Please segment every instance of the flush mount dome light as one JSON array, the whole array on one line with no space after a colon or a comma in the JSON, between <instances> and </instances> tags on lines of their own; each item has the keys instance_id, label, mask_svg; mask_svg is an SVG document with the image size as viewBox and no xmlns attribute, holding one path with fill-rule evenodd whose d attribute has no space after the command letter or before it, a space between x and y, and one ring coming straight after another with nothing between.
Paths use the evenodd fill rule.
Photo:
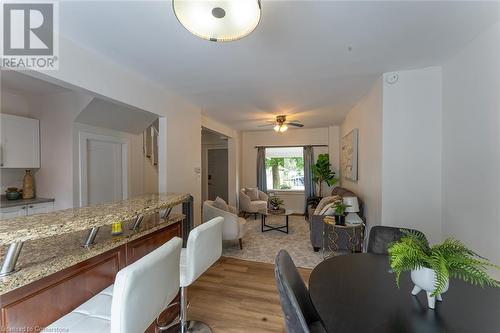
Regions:
<instances>
[{"instance_id":1,"label":"flush mount dome light","mask_svg":"<svg viewBox=\"0 0 500 333\"><path fill-rule=\"evenodd\" d=\"M257 26L260 20L261 14L260 0L172 0L174 12L178 20L188 31L201 38L212 41L221 42L232 41L240 39L250 34Z\"/></svg>"}]
</instances>

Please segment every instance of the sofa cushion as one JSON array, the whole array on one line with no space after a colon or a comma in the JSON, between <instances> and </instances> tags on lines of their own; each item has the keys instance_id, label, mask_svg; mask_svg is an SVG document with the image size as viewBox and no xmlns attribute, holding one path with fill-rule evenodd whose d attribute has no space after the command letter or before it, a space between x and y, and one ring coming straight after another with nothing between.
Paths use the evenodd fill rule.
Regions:
<instances>
[{"instance_id":1,"label":"sofa cushion","mask_svg":"<svg viewBox=\"0 0 500 333\"><path fill-rule=\"evenodd\" d=\"M213 201L213 206L216 208L220 209L224 211L228 211L228 206L226 202L222 198L218 197L217 197L215 201Z\"/></svg>"},{"instance_id":2,"label":"sofa cushion","mask_svg":"<svg viewBox=\"0 0 500 333\"><path fill-rule=\"evenodd\" d=\"M340 200L341 198L340 196L336 195L332 196L328 196L323 198L319 203L314 212L314 215L320 215L321 212L325 206L331 203L333 203Z\"/></svg>"},{"instance_id":3,"label":"sofa cushion","mask_svg":"<svg viewBox=\"0 0 500 333\"><path fill-rule=\"evenodd\" d=\"M257 188L246 188L246 190L245 192L249 197L251 201L256 201L260 199L259 196L259 192Z\"/></svg>"}]
</instances>

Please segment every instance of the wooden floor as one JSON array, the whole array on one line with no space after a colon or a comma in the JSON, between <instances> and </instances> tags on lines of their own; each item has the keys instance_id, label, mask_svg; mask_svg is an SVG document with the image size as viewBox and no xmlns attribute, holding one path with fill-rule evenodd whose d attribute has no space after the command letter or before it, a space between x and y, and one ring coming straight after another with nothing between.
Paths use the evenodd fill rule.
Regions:
<instances>
[{"instance_id":1,"label":"wooden floor","mask_svg":"<svg viewBox=\"0 0 500 333\"><path fill-rule=\"evenodd\" d=\"M194 319L200 320L210 325L214 333L250 332L254 333L265 332L284 332L284 323L274 276L274 265L222 257L220 261L199 278L193 285L188 288L188 298L189 302L188 317ZM300 269L301 274L307 284L311 270Z\"/></svg>"}]
</instances>

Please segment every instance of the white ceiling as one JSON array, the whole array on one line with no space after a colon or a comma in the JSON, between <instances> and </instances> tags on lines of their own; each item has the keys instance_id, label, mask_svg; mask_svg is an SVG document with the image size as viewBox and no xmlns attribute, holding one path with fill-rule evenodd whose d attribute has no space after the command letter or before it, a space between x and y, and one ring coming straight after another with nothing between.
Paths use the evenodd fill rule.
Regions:
<instances>
[{"instance_id":1,"label":"white ceiling","mask_svg":"<svg viewBox=\"0 0 500 333\"><path fill-rule=\"evenodd\" d=\"M66 37L127 67L185 97L200 107L205 114L236 129L256 130L263 120L272 119L278 114L292 114L309 128L340 123L351 106L362 97L380 74L384 72L438 65L499 19L499 2L471 2L455 1L435 2L311 1L269 1L263 0L261 23L250 37L235 42L220 44L198 39L185 30L175 19L170 1L62 1L60 8L60 30Z\"/></svg>"}]
</instances>

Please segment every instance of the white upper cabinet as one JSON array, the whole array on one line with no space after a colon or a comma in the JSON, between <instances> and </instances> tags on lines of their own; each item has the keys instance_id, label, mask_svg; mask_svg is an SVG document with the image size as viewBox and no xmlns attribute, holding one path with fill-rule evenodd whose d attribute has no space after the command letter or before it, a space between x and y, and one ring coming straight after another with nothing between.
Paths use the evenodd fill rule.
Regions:
<instances>
[{"instance_id":1,"label":"white upper cabinet","mask_svg":"<svg viewBox=\"0 0 500 333\"><path fill-rule=\"evenodd\" d=\"M4 114L0 114L1 129L0 142L0 167L7 168L24 168L28 169L40 167L40 139L39 120L28 118Z\"/></svg>"}]
</instances>

